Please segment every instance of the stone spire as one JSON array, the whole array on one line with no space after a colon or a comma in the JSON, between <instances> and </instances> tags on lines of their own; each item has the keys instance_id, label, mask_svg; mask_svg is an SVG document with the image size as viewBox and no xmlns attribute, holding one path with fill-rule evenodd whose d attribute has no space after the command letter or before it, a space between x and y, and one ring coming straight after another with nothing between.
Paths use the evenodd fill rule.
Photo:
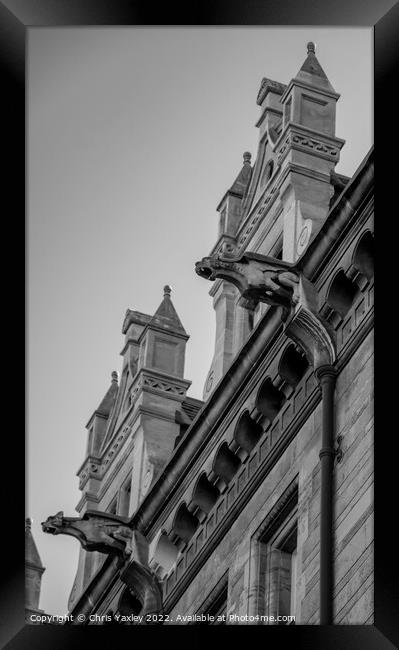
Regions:
<instances>
[{"instance_id":1,"label":"stone spire","mask_svg":"<svg viewBox=\"0 0 399 650\"><path fill-rule=\"evenodd\" d=\"M283 109L283 129L274 147L280 169L281 182L279 194L283 210L283 260L294 263L303 253L326 219L334 189L331 184L331 174L339 160L340 150L345 142L335 136L336 103L339 97L330 83L315 54L315 45L310 41L307 45L307 56L297 75L290 81L281 98Z\"/></svg>"},{"instance_id":2,"label":"stone spire","mask_svg":"<svg viewBox=\"0 0 399 650\"><path fill-rule=\"evenodd\" d=\"M111 374L111 384L106 393L104 397L96 410L96 412L104 416L108 417L114 404L115 400L118 390L118 372L114 370Z\"/></svg>"},{"instance_id":3,"label":"stone spire","mask_svg":"<svg viewBox=\"0 0 399 650\"><path fill-rule=\"evenodd\" d=\"M316 45L312 42L307 43L307 57L304 62L295 78L297 80L308 84L321 86L335 93L335 91L327 77L315 54Z\"/></svg>"},{"instance_id":4,"label":"stone spire","mask_svg":"<svg viewBox=\"0 0 399 650\"><path fill-rule=\"evenodd\" d=\"M239 173L234 182L230 188L229 192L230 192L241 197L243 197L247 188L251 175L252 170L251 165L251 152L244 152L243 157L243 165Z\"/></svg>"},{"instance_id":5,"label":"stone spire","mask_svg":"<svg viewBox=\"0 0 399 650\"><path fill-rule=\"evenodd\" d=\"M159 326L166 329L185 333L185 330L179 318L171 299L171 295L172 289L169 285L165 285L163 289L163 299L155 313L151 319L150 324Z\"/></svg>"},{"instance_id":6,"label":"stone spire","mask_svg":"<svg viewBox=\"0 0 399 650\"><path fill-rule=\"evenodd\" d=\"M26 517L25 522L25 606L27 619L29 622L29 615L34 613L41 612L39 605L41 586L42 575L45 570L43 565L35 542L32 533L32 520Z\"/></svg>"}]
</instances>

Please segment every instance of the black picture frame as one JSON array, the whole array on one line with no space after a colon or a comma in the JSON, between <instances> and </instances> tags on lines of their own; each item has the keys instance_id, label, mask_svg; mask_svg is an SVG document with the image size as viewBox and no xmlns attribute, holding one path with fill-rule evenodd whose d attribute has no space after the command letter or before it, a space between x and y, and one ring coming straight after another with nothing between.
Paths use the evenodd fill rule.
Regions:
<instances>
[{"instance_id":1,"label":"black picture frame","mask_svg":"<svg viewBox=\"0 0 399 650\"><path fill-rule=\"evenodd\" d=\"M258 642L287 642L298 648L384 650L399 645L399 614L394 599L398 594L395 579L396 555L395 540L396 466L398 457L395 448L397 426L383 424L383 414L395 404L395 383L387 381L385 359L393 356L384 333L389 326L384 316L378 318L378 304L391 305L394 274L390 275L388 260L395 259L395 239L384 236L396 218L395 198L396 166L389 161L396 151L397 128L395 124L395 106L389 95L397 87L398 68L399 4L388 0L376 2L356 0L315 1L281 0L215 0L211 3L194 2L184 7L168 4L159 9L140 1L124 0L11 0L0 4L0 61L3 98L1 103L3 132L3 160L2 187L6 205L3 224L4 241L12 254L12 261L5 264L3 288L10 291L5 318L10 339L15 343L9 347L10 360L4 371L9 389L7 395L18 392L18 409L11 412L11 423L3 431L3 441L6 445L3 458L12 470L10 493L3 496L6 505L3 524L2 580L0 590L0 639L2 648L69 648L99 642L101 647L115 647L117 634L126 643L143 641L148 646L156 642L169 643L172 635L177 634L192 647L203 645L204 635L221 640L221 633L231 641L247 643L255 635ZM25 452L20 416L22 397L17 383L8 369L17 367L16 358L22 339L21 298L16 291L16 269L24 269L22 253L15 259L15 253L23 250L25 203L25 43L28 29L33 26L104 25L265 25L374 26L375 42L375 134L377 167L376 182L376 229L377 249L383 247L381 265L377 264L377 360L375 370L376 405L375 500L375 626L296 626L263 628L247 626L194 630L190 627L134 628L111 628L50 625L24 626L24 568L23 527L24 493L21 467ZM388 283L379 282L378 277L389 278ZM3 410L10 412L7 397Z\"/></svg>"}]
</instances>

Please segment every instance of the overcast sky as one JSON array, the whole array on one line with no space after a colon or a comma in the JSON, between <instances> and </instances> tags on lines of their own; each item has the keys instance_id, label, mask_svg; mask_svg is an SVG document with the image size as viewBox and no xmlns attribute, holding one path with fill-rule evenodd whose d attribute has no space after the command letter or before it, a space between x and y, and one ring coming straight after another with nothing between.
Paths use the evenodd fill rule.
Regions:
<instances>
[{"instance_id":1,"label":"overcast sky","mask_svg":"<svg viewBox=\"0 0 399 650\"><path fill-rule=\"evenodd\" d=\"M215 327L209 284L194 273L194 262L209 253L217 237L217 204L241 168L243 152L249 150L256 158L259 109L256 98L263 75L287 84L305 61L307 41L316 41L316 55L336 91L342 94L337 107L337 136L346 139L337 171L351 176L372 145L372 30L368 28L159 28L31 28L28 33L28 87L28 403L26 516L33 517L33 531L45 569L40 606L48 613L64 614L77 566L79 545L75 538L43 534L39 523L62 509L66 516L76 516L75 507L80 498L76 473L85 456L86 423L108 388L112 370L121 370L122 322L127 307L152 314L162 299L162 287L167 283L173 287L172 299L182 322L191 337L187 345L185 377L193 382L188 394L201 398L203 385L212 359Z\"/></svg>"}]
</instances>

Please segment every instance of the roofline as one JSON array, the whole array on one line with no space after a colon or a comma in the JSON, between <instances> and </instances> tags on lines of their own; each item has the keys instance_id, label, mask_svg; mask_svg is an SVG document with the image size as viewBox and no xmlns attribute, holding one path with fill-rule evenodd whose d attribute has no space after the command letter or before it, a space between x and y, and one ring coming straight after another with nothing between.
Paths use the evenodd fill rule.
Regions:
<instances>
[{"instance_id":1,"label":"roofline","mask_svg":"<svg viewBox=\"0 0 399 650\"><path fill-rule=\"evenodd\" d=\"M259 360L260 355L265 352L265 340L269 345L282 326L279 308L271 306L259 324L233 361L232 364L200 411L166 466L132 518L129 525L139 529L145 534L149 529L156 518L158 510L171 495L177 490L180 477L187 472L206 442L213 427L217 426L218 421L234 396L235 391L248 372ZM324 224L299 261L298 266L308 278L312 278L322 265L327 262L327 256L342 229L347 225L363 201L365 196L372 190L374 182L373 146L331 209Z\"/></svg>"},{"instance_id":2,"label":"roofline","mask_svg":"<svg viewBox=\"0 0 399 650\"><path fill-rule=\"evenodd\" d=\"M156 520L159 509L170 496L179 489L180 480L191 467L222 417L242 380L260 360L260 355L264 356L281 331L282 325L279 308L271 306L242 348L208 400L201 409L168 463L136 512L130 520L128 526L139 530L145 534ZM297 263L308 278L313 278L329 260L332 244L349 224L364 201L371 193L374 183L374 151L372 147L332 207L323 226ZM82 612L90 612L93 604L118 577L118 564L115 558L108 556L80 597L71 611L75 614Z\"/></svg>"}]
</instances>

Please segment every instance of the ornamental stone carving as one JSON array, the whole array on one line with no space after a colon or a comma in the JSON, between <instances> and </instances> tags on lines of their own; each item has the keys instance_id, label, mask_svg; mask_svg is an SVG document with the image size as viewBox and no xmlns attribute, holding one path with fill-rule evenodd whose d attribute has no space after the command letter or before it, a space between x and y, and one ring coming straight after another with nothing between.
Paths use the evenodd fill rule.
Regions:
<instances>
[{"instance_id":1,"label":"ornamental stone carving","mask_svg":"<svg viewBox=\"0 0 399 650\"><path fill-rule=\"evenodd\" d=\"M146 539L139 531L131 529L127 524L128 519L103 512L89 510L80 518L64 517L62 510L42 523L43 531L54 535L63 534L75 537L86 551L98 551L106 554L119 555L124 562L120 575L121 580L126 584L131 593L137 597L141 603L142 607L140 614L144 616L150 613L162 613L162 592L158 579L148 565L148 543Z\"/></svg>"},{"instance_id":2,"label":"ornamental stone carving","mask_svg":"<svg viewBox=\"0 0 399 650\"><path fill-rule=\"evenodd\" d=\"M76 538L84 549L88 551L97 551L109 554L118 554L124 557L129 557L132 551L131 543L132 535L132 530L126 526L127 519L106 513L88 510L81 518L69 517L64 517L62 510L53 516L48 517L46 521L41 523L43 532L55 535L62 534L72 536Z\"/></svg>"},{"instance_id":3,"label":"ornamental stone carving","mask_svg":"<svg viewBox=\"0 0 399 650\"><path fill-rule=\"evenodd\" d=\"M334 335L330 327L318 314L317 293L314 286L301 272L297 265L254 253L248 252L237 258L226 258L221 256L207 257L196 263L196 271L198 275L212 281L221 278L234 284L241 292L241 305L252 311L260 301L282 309L282 318L286 335L300 345L305 352L309 362L316 369L321 366L334 364L336 357Z\"/></svg>"}]
</instances>

